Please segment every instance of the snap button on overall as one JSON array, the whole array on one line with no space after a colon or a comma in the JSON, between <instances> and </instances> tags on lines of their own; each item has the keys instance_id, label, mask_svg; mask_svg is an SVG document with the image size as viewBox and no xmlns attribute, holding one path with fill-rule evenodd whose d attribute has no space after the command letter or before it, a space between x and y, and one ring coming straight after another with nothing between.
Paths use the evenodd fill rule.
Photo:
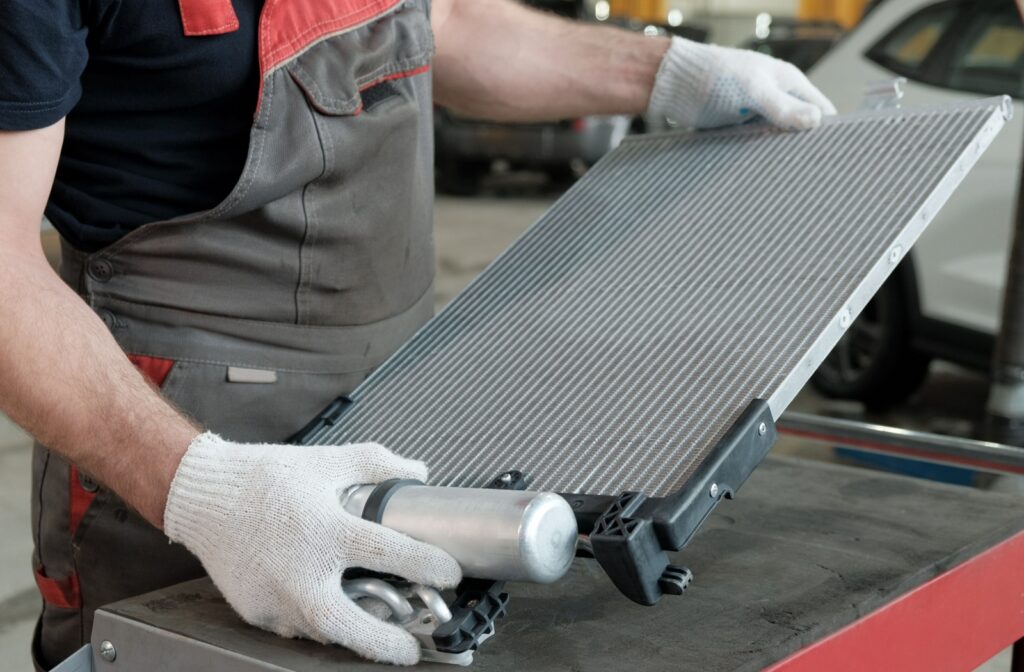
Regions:
<instances>
[{"instance_id":1,"label":"snap button on overall","mask_svg":"<svg viewBox=\"0 0 1024 672\"><path fill-rule=\"evenodd\" d=\"M79 472L78 478L80 487L87 492L96 492L99 487L98 483L82 472Z\"/></svg>"},{"instance_id":2,"label":"snap button on overall","mask_svg":"<svg viewBox=\"0 0 1024 672\"><path fill-rule=\"evenodd\" d=\"M94 280L100 282L107 282L113 276L113 269L111 263L103 259L98 259L90 262L87 267L87 274Z\"/></svg>"},{"instance_id":3,"label":"snap button on overall","mask_svg":"<svg viewBox=\"0 0 1024 672\"><path fill-rule=\"evenodd\" d=\"M116 324L116 320L114 315L109 311L105 309L96 310L97 314L107 327L109 329L113 329Z\"/></svg>"}]
</instances>

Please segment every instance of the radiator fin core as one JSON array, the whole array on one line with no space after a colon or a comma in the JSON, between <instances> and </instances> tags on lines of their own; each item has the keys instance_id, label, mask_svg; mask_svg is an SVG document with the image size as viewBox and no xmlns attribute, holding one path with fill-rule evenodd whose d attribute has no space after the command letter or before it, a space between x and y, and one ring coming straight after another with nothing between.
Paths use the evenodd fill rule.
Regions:
<instances>
[{"instance_id":1,"label":"radiator fin core","mask_svg":"<svg viewBox=\"0 0 1024 672\"><path fill-rule=\"evenodd\" d=\"M632 137L603 159L445 309L355 391L342 420L307 437L306 443L378 442L405 456L427 461L436 485L483 486L504 469L520 469L531 476L533 489L598 494L638 490L657 497L678 491L753 398L766 399L777 419L894 268L1001 127L1010 109L1004 98L941 107L870 112L829 118L814 132L789 133L758 126L691 134L668 134Z\"/></svg>"}]
</instances>

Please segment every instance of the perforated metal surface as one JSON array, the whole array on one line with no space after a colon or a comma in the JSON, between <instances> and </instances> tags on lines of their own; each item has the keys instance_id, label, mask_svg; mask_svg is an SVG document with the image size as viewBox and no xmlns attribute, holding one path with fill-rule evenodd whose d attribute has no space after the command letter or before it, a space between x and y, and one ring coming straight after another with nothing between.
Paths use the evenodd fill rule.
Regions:
<instances>
[{"instance_id":1,"label":"perforated metal surface","mask_svg":"<svg viewBox=\"0 0 1024 672\"><path fill-rule=\"evenodd\" d=\"M404 455L426 460L438 485L481 486L503 469L518 468L533 476L533 488L606 495L634 489L661 496L678 489L752 399L766 398L776 419L907 250L1001 127L1010 108L1003 98L932 109L875 112L832 118L816 131L794 134L752 127L691 135L673 134L632 138L598 164L468 288L357 390L340 423L308 437L307 443L379 442Z\"/></svg>"}]
</instances>

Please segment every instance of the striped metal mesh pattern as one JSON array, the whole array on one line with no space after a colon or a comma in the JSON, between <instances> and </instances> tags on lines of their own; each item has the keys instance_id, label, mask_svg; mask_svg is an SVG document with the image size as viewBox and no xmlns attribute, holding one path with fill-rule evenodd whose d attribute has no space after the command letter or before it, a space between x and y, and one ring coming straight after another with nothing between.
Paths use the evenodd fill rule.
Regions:
<instances>
[{"instance_id":1,"label":"striped metal mesh pattern","mask_svg":"<svg viewBox=\"0 0 1024 672\"><path fill-rule=\"evenodd\" d=\"M434 484L479 487L507 468L521 469L532 477L534 489L601 494L635 490L662 496L679 488L753 398L767 399L777 418L925 225L1002 124L1005 102L992 99L968 105L917 111L889 111L834 118L815 131L793 135L756 127L688 135L673 134L632 138L598 164L470 286L357 390L340 423L307 438L307 443L379 442L403 455L428 461Z\"/></svg>"}]
</instances>

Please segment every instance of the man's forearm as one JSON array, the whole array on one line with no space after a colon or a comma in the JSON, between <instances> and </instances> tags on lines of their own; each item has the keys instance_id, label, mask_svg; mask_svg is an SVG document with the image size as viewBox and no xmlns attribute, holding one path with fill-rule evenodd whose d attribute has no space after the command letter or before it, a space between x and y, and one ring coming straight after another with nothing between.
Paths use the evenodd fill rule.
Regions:
<instances>
[{"instance_id":1,"label":"man's forearm","mask_svg":"<svg viewBox=\"0 0 1024 672\"><path fill-rule=\"evenodd\" d=\"M0 408L41 442L72 461L119 494L153 524L161 525L166 494L179 460L198 430L173 409L129 362L96 314L56 277L41 254L27 256L0 252L0 304L3 308L0 331Z\"/></svg>"},{"instance_id":2,"label":"man's forearm","mask_svg":"<svg viewBox=\"0 0 1024 672\"><path fill-rule=\"evenodd\" d=\"M0 397L0 409L44 444L75 463L116 492L155 525L162 525L164 502L178 462L198 430L167 403L135 370L96 314L60 280L47 263L39 242L39 224L56 168L63 136L63 121L41 130L0 134Z\"/></svg>"},{"instance_id":3,"label":"man's forearm","mask_svg":"<svg viewBox=\"0 0 1024 672\"><path fill-rule=\"evenodd\" d=\"M652 38L616 28L570 21L525 7L511 0L435 0L432 19L437 45L434 67L434 91L437 102L469 116L507 121L537 121L562 119L592 114L640 114L645 111L658 68L669 43L668 38Z\"/></svg>"}]
</instances>

